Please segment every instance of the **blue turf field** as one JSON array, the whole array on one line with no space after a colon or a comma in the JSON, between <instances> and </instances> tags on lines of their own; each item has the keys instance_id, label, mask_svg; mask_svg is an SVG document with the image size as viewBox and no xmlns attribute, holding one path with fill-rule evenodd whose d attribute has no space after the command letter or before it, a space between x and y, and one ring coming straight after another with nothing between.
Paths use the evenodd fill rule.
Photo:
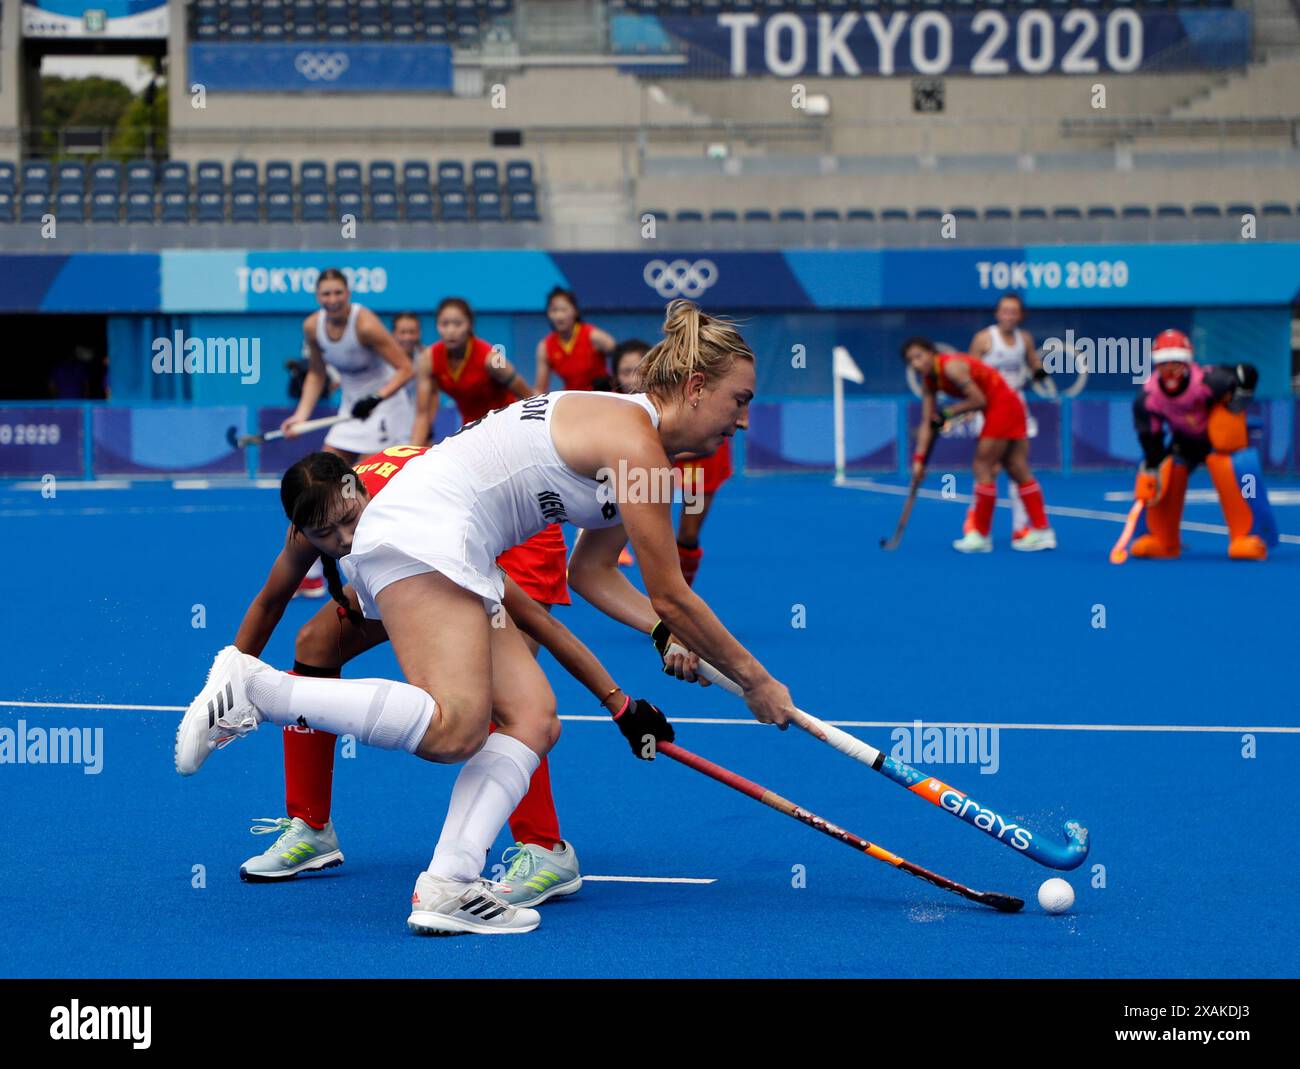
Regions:
<instances>
[{"instance_id":1,"label":"blue turf field","mask_svg":"<svg viewBox=\"0 0 1300 1069\"><path fill-rule=\"evenodd\" d=\"M562 615L630 690L658 701L671 716L735 718L726 724L679 723L677 740L914 861L976 886L1012 892L1030 901L1023 915L1000 916L900 874L667 760L637 763L611 724L569 720L552 765L563 826L590 875L713 878L710 884L589 883L578 896L545 906L540 930L517 938L416 939L403 926L412 885L435 842L454 770L375 750L337 761L335 817L348 863L334 872L279 886L241 884L238 864L267 843L247 835L248 819L283 812L278 731L268 728L215 757L194 780L180 780L171 767L176 712L0 707L0 725L103 727L104 769L0 765L0 972L7 976L1296 976L1300 955L1290 791L1300 734L1258 733L1256 758L1244 759L1241 732L1003 730L998 773L937 764L927 770L1037 828L1080 817L1095 841L1089 864L1069 875L1079 900L1069 916L1047 917L1032 899L1046 871L803 734L755 726L736 699L661 678L648 643L578 603ZM1007 548L1007 512L998 510L994 555L963 559L947 548L961 524L958 504L922 499L899 552L885 556L875 542L892 530L902 498L808 478L746 478L727 485L708 524L699 591L810 712L838 721L963 721L1036 724L1285 726L1295 724L1292 618L1300 546L1284 543L1266 565L1227 562L1223 535L1189 532L1182 562L1109 566L1105 556L1120 527L1114 519L1054 517L1062 549L1024 558ZM268 569L284 529L273 490L179 490L166 483L121 490L63 490L51 501L30 490L0 489L7 564L0 701L179 706L190 700ZM1103 494L1131 486L1131 476L1043 478L1048 503L1122 514ZM266 656L287 667L295 629L317 606L295 602ZM562 714L593 715L596 703L549 663ZM349 674L393 674L396 665L385 648L362 659ZM1221 524L1216 505L1191 503L1188 520ZM1300 534L1300 513L1279 508L1280 530ZM889 727L851 729L888 750ZM206 606L206 629L191 627L194 605ZM206 866L206 888L191 887L194 865ZM806 607L806 628L791 627L793 606ZM1106 629L1092 627L1096 605L1105 606Z\"/></svg>"}]
</instances>

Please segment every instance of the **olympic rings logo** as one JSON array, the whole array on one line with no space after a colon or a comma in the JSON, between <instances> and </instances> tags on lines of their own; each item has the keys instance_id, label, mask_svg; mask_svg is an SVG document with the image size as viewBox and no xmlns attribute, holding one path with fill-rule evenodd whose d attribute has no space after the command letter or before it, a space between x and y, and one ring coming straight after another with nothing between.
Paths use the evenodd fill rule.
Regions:
<instances>
[{"instance_id":1,"label":"olympic rings logo","mask_svg":"<svg viewBox=\"0 0 1300 1069\"><path fill-rule=\"evenodd\" d=\"M643 271L643 278L646 284L655 290L661 298L683 297L694 298L699 296L716 282L719 274L717 266L710 260L704 258L693 263L680 258L671 262L656 259L648 262Z\"/></svg>"},{"instance_id":2,"label":"olympic rings logo","mask_svg":"<svg viewBox=\"0 0 1300 1069\"><path fill-rule=\"evenodd\" d=\"M333 81L339 78L350 66L347 55L342 52L313 52L303 51L296 55L294 61L295 69L309 81Z\"/></svg>"}]
</instances>

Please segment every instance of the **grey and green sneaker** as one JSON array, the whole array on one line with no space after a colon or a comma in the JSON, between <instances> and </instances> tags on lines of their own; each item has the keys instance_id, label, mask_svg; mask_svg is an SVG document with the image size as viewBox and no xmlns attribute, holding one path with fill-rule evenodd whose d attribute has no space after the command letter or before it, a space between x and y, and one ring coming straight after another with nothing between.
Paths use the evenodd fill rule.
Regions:
<instances>
[{"instance_id":1,"label":"grey and green sneaker","mask_svg":"<svg viewBox=\"0 0 1300 1069\"><path fill-rule=\"evenodd\" d=\"M321 870L341 865L344 860L332 822L319 831L299 818L257 818L250 830L252 834L269 834L279 832L278 838L266 851L246 861L240 868L240 879L248 882L269 882L293 878L301 873Z\"/></svg>"},{"instance_id":2,"label":"grey and green sneaker","mask_svg":"<svg viewBox=\"0 0 1300 1069\"><path fill-rule=\"evenodd\" d=\"M556 849L550 851L538 845L518 843L504 851L502 859L508 866L498 889L499 898L514 906L535 907L554 897L572 894L581 889L582 881L575 849L566 841L561 841Z\"/></svg>"}]
</instances>

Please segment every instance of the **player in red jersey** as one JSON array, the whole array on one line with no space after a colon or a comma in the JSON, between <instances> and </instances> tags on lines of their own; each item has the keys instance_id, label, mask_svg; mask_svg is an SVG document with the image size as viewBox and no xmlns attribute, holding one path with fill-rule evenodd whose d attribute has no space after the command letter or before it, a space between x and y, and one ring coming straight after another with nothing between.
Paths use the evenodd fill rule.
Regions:
<instances>
[{"instance_id":1,"label":"player in red jersey","mask_svg":"<svg viewBox=\"0 0 1300 1069\"><path fill-rule=\"evenodd\" d=\"M257 657L268 642L300 577L318 559L322 561L333 602L320 610L296 635L294 675L337 678L344 664L389 639L382 622L362 619L354 591L342 584L336 559L320 554L299 529L292 527L264 585L249 607L235 637L236 648ZM260 818L253 833L278 833L273 846L241 865L240 878L250 882L277 882L344 863L331 815L334 734L295 726L285 728L288 818ZM627 698L590 653L566 628L514 582L507 580L504 608L522 632L548 649L561 664L592 691L611 714L618 714ZM535 906L551 898L572 893L582 885L575 852L567 844L552 857L536 858L519 842L506 859L513 860L504 880L512 887L503 897L514 904ZM381 492L408 461L428 451L425 447L396 446L365 459L353 469L361 485L356 495L371 498ZM549 783L539 785L536 775L524 800L511 816L510 825L518 840L538 802L529 796L544 791L549 806ZM307 467L309 479L348 474L346 468L316 453L294 467ZM298 740L296 762L290 740Z\"/></svg>"},{"instance_id":2,"label":"player in red jersey","mask_svg":"<svg viewBox=\"0 0 1300 1069\"><path fill-rule=\"evenodd\" d=\"M983 411L984 422L973 461L975 508L974 527L952 545L960 552L989 552L993 548L990 533L996 498L996 473L1000 464L1017 485L1031 524L1029 530L1011 542L1013 550L1034 551L1056 548L1055 534L1048 524L1042 492L1028 465L1028 442L1025 404L995 368L965 353L939 353L931 340L913 336L902 345L901 355L922 380L922 412L913 461L913 477L917 478L932 439L950 419L968 412ZM939 409L936 396L942 392L961 399L957 404Z\"/></svg>"},{"instance_id":3,"label":"player in red jersey","mask_svg":"<svg viewBox=\"0 0 1300 1069\"><path fill-rule=\"evenodd\" d=\"M608 333L582 320L575 295L570 291L557 286L548 294L546 312L553 329L538 345L536 351L536 386L538 394L550 390L551 372L560 376L565 390L610 390L610 370L606 357L615 350L615 340Z\"/></svg>"},{"instance_id":4,"label":"player in red jersey","mask_svg":"<svg viewBox=\"0 0 1300 1069\"><path fill-rule=\"evenodd\" d=\"M677 550L684 578L692 586L702 561L703 550L700 544L700 532L717 492L733 473L730 439L726 439L716 453L700 458L685 455L674 459L674 477L681 487L683 502L677 530ZM612 357L614 387L619 393L635 393L639 388L638 365L651 346L638 339L630 339L615 347ZM620 564L629 566L635 562L625 548L626 559L620 557ZM739 425L742 429L748 426L747 417Z\"/></svg>"}]
</instances>

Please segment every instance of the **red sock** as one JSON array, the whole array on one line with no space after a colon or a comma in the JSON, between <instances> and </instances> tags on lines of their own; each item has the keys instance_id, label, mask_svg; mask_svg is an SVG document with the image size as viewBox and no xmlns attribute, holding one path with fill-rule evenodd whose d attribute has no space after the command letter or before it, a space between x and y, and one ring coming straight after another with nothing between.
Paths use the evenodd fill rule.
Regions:
<instances>
[{"instance_id":1,"label":"red sock","mask_svg":"<svg viewBox=\"0 0 1300 1069\"><path fill-rule=\"evenodd\" d=\"M683 576L688 584L692 586L699 569L703 553L702 547L697 546L692 548L685 547L679 542L677 546Z\"/></svg>"},{"instance_id":2,"label":"red sock","mask_svg":"<svg viewBox=\"0 0 1300 1069\"><path fill-rule=\"evenodd\" d=\"M552 849L562 840L558 817L552 795L548 759L544 756L532 776L528 790L510 817L508 822L512 834L516 841ZM489 731L496 731L496 726L492 725Z\"/></svg>"},{"instance_id":3,"label":"red sock","mask_svg":"<svg viewBox=\"0 0 1300 1069\"><path fill-rule=\"evenodd\" d=\"M996 503L996 483L989 482L975 484L974 523L975 529L982 535L987 537L991 530L992 519Z\"/></svg>"},{"instance_id":4,"label":"red sock","mask_svg":"<svg viewBox=\"0 0 1300 1069\"><path fill-rule=\"evenodd\" d=\"M1032 479L1018 485L1019 494L1033 527L1039 529L1044 529L1048 527L1048 522L1041 488L1037 481Z\"/></svg>"},{"instance_id":5,"label":"red sock","mask_svg":"<svg viewBox=\"0 0 1300 1069\"><path fill-rule=\"evenodd\" d=\"M332 779L336 735L299 726L285 726L283 730L284 760L286 788L286 809L290 818L297 817L319 830L329 823L332 797ZM338 678L338 669L303 669L307 666L295 665L295 671L288 674Z\"/></svg>"}]
</instances>

